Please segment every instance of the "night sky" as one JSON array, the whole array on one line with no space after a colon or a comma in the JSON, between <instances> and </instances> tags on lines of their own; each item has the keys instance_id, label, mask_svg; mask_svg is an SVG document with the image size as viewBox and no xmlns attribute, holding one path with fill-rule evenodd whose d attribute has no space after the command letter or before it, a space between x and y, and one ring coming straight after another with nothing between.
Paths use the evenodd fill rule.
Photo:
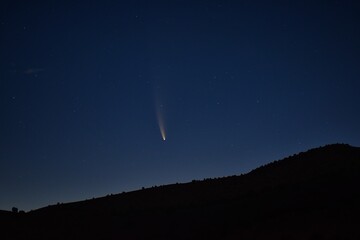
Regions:
<instances>
[{"instance_id":1,"label":"night sky","mask_svg":"<svg viewBox=\"0 0 360 240\"><path fill-rule=\"evenodd\" d=\"M14 206L26 210L34 209L59 202L75 201L157 185L244 173L260 165L315 147L331 143L346 143L360 147L360 1L110 1L8 1L0 2L0 209L10 209Z\"/></svg>"}]
</instances>

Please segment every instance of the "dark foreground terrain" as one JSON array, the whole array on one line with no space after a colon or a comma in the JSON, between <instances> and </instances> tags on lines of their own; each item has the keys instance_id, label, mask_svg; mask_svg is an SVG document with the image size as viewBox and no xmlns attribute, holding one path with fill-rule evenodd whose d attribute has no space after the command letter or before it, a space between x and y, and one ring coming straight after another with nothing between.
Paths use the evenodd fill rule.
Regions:
<instances>
[{"instance_id":1,"label":"dark foreground terrain","mask_svg":"<svg viewBox=\"0 0 360 240\"><path fill-rule=\"evenodd\" d=\"M360 148L342 144L335 144L307 151L261 167L245 175L199 181L183 184L176 184L125 193L84 201L47 207L26 213L13 213L0 211L0 239L360 239Z\"/></svg>"}]
</instances>

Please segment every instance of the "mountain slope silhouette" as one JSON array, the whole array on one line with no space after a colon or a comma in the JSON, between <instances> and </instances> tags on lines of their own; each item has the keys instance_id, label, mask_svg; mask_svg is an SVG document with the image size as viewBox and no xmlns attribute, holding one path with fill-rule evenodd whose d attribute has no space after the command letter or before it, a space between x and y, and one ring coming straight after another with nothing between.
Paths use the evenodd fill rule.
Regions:
<instances>
[{"instance_id":1,"label":"mountain slope silhouette","mask_svg":"<svg viewBox=\"0 0 360 240\"><path fill-rule=\"evenodd\" d=\"M23 214L12 214L8 212L0 212L3 239L359 239L360 213L360 148L354 147L344 144L333 144L303 152L260 167L244 175L219 178L182 184L173 184L83 201L46 207Z\"/></svg>"}]
</instances>

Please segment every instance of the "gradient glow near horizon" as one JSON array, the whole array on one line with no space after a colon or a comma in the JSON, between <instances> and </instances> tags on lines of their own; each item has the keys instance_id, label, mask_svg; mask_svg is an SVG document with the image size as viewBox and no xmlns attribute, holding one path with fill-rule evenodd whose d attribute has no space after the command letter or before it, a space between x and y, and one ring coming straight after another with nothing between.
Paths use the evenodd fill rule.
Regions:
<instances>
[{"instance_id":1,"label":"gradient glow near horizon","mask_svg":"<svg viewBox=\"0 0 360 240\"><path fill-rule=\"evenodd\" d=\"M68 202L159 185L244 173L258 166L314 147L337 142L360 146L360 67L360 1L195 1L74 1L67 3L56 1L15 1L5 0L0 4L0 209L10 209L14 206L24 210L34 209L59 202Z\"/></svg>"}]
</instances>

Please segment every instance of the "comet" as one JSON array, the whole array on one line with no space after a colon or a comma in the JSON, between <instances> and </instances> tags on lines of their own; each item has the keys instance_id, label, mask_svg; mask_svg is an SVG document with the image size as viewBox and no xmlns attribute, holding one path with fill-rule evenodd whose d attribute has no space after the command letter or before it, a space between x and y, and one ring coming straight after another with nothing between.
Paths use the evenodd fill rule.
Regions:
<instances>
[{"instance_id":1,"label":"comet","mask_svg":"<svg viewBox=\"0 0 360 240\"><path fill-rule=\"evenodd\" d=\"M164 142L166 139L166 130L163 114L163 105L157 105L157 118L160 131L161 135L161 136Z\"/></svg>"},{"instance_id":2,"label":"comet","mask_svg":"<svg viewBox=\"0 0 360 240\"><path fill-rule=\"evenodd\" d=\"M166 122L165 113L165 108L163 104L163 99L162 88L158 85L157 84L154 88L154 95L155 109L157 121L159 128L162 140L165 141L166 141L167 137L167 130L165 122Z\"/></svg>"}]
</instances>

